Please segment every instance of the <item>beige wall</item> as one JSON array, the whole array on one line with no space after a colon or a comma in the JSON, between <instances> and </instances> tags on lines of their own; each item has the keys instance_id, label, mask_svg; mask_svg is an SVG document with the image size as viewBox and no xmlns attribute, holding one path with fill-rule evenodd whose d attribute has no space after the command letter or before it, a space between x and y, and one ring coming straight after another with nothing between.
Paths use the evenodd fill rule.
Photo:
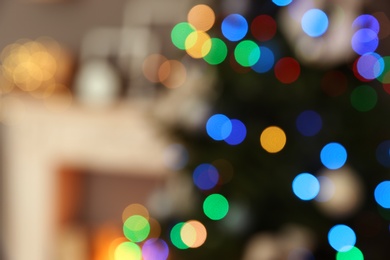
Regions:
<instances>
[{"instance_id":1,"label":"beige wall","mask_svg":"<svg viewBox=\"0 0 390 260\"><path fill-rule=\"evenodd\" d=\"M34 39L41 36L50 36L77 52L82 38L88 30L100 26L120 26L122 23L124 6L127 0L64 0L59 3L46 4L40 3L35 3L29 0L4 0L0 2L0 49L10 43L22 38L27 38Z\"/></svg>"}]
</instances>

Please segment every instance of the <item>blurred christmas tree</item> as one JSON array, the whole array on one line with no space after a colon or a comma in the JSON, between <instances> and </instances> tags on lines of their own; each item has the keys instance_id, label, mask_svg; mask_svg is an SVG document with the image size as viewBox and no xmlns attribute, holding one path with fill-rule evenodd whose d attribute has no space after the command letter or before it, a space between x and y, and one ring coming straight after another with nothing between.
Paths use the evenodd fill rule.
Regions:
<instances>
[{"instance_id":1,"label":"blurred christmas tree","mask_svg":"<svg viewBox=\"0 0 390 260\"><path fill-rule=\"evenodd\" d=\"M387 83L384 75L389 65L382 56L383 68L373 77L361 75L356 61L366 53L377 51L376 47L362 54L355 54L354 58L334 65L321 66L320 59L317 63L301 62L296 54L296 46L289 45L280 29L276 18L280 10L275 1L253 1L244 19L248 22L248 29L239 40L227 41L229 32L223 31L223 23L228 23L226 11L221 11L210 34L225 41L227 46L227 58L217 66L220 95L210 116L220 113L231 119L238 119L245 125L246 136L244 141L231 144L223 138L213 138L206 130L206 122L202 131L189 132L178 127L173 134L181 137L189 151L190 159L187 169L192 173L201 164L210 164L218 170L219 181L216 186L198 189L200 203L196 206L197 214L187 217L201 221L207 228L207 240L199 249L178 250L174 252L178 259L242 259L249 242L257 234L270 234L279 240L288 237L288 227L296 226L308 231L308 238L314 238L301 255L287 246L278 248L277 258L244 258L246 259L334 259L337 253L328 239L329 230L338 223L352 227L356 235L356 245L367 259L385 259L389 254L389 211L378 205L374 197L374 191L378 184L388 178L389 156L389 146L383 142L390 139L390 122L386 120L389 112ZM336 193L343 202L332 208L323 209L321 198L300 199L293 191L292 184L298 173L309 173L315 176L325 175L332 176L332 172L342 175L344 170L350 178L350 182L334 185L336 189L347 190L351 186L352 193ZM227 216L220 220L211 220L204 213L202 205L207 196L217 192L228 199L230 207ZM320 154L328 143L338 143L345 149L347 156L345 166L330 169ZM269 152L260 141L261 133L270 126L276 126L286 134L286 142L278 152ZM261 52L260 58L252 64L242 64L237 49L245 39L259 45ZM167 237L175 224L188 219L171 219L164 229ZM377 16L362 24L363 29L374 29L368 26L374 23ZM233 25L239 27L239 16L233 18ZM361 258L343 258L343 253L339 253L336 259L357 259ZM205 60L193 60L205 67ZM324 177L320 182L322 190L326 185ZM265 24L264 34L257 34ZM259 243L258 247L264 250L268 248ZM378 62L368 68L380 66ZM248 56L255 55L252 50ZM289 239L295 240L291 233Z\"/></svg>"}]
</instances>

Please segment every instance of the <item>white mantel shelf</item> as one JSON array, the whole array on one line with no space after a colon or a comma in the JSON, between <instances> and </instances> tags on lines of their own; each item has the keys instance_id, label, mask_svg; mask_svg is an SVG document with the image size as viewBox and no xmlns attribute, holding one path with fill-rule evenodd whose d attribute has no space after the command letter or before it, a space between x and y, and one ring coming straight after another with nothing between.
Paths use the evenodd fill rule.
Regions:
<instances>
[{"instance_id":1,"label":"white mantel shelf","mask_svg":"<svg viewBox=\"0 0 390 260\"><path fill-rule=\"evenodd\" d=\"M147 178L165 178L170 172L166 167L163 160L164 151L172 141L165 135L163 130L156 121L151 118L142 106L133 102L122 102L108 108L93 109L74 104L64 111L56 112L48 110L42 101L23 94L15 96L11 96L4 98L12 101L3 106L3 114L4 122L2 132L4 183L5 206L3 239L8 260L53 260L54 220L54 198L57 167L64 164L73 167L79 167L109 174L129 174L143 176Z\"/></svg>"}]
</instances>

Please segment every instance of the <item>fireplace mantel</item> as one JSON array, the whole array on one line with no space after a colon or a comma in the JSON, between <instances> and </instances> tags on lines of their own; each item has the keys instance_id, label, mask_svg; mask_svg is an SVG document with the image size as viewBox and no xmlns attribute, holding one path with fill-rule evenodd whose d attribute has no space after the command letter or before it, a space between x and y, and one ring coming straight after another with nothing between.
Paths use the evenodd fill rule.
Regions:
<instances>
[{"instance_id":1,"label":"fireplace mantel","mask_svg":"<svg viewBox=\"0 0 390 260\"><path fill-rule=\"evenodd\" d=\"M4 195L3 238L7 260L19 260L23 259L38 260L53 260L54 223L55 185L58 177L55 173L60 165L90 169L97 173L112 174L126 174L149 178L165 178L170 172L164 162L163 154L168 145L173 142L159 125L148 113L143 106L133 101L124 101L107 108L91 109L74 102L68 107L59 111L50 110L42 101L23 94L3 97L3 127L2 131Z\"/></svg>"}]
</instances>

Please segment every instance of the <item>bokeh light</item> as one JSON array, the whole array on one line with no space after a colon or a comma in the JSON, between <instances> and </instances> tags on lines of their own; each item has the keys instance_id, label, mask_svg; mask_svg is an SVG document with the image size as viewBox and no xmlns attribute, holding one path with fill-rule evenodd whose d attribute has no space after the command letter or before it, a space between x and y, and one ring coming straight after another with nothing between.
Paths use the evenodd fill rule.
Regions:
<instances>
[{"instance_id":1,"label":"bokeh light","mask_svg":"<svg viewBox=\"0 0 390 260\"><path fill-rule=\"evenodd\" d=\"M333 226L328 233L328 241L329 243L336 251L341 252L346 252L352 249L354 246L356 242L356 235L355 233L349 226L341 224L340 224Z\"/></svg>"},{"instance_id":2,"label":"bokeh light","mask_svg":"<svg viewBox=\"0 0 390 260\"><path fill-rule=\"evenodd\" d=\"M142 68L145 78L154 83L160 82L160 79L158 74L160 67L167 59L166 57L160 54L152 54L147 57L144 60Z\"/></svg>"},{"instance_id":3,"label":"bokeh light","mask_svg":"<svg viewBox=\"0 0 390 260\"><path fill-rule=\"evenodd\" d=\"M287 6L287 10L289 15L293 20L299 24L300 24L303 16L305 12L318 6L312 1L314 0L294 0L291 4Z\"/></svg>"},{"instance_id":4,"label":"bokeh light","mask_svg":"<svg viewBox=\"0 0 390 260\"><path fill-rule=\"evenodd\" d=\"M387 140L383 141L377 146L376 151L376 158L379 163L383 166L389 168L390 168L390 140Z\"/></svg>"},{"instance_id":5,"label":"bokeh light","mask_svg":"<svg viewBox=\"0 0 390 260\"><path fill-rule=\"evenodd\" d=\"M326 202L330 200L331 200L335 193L335 189L336 189L334 182L329 178L325 176L318 176L317 178L320 184L320 190L318 194L315 198L316 201L322 202Z\"/></svg>"},{"instance_id":6,"label":"bokeh light","mask_svg":"<svg viewBox=\"0 0 390 260\"><path fill-rule=\"evenodd\" d=\"M292 183L292 188L295 195L300 199L305 201L314 199L318 194L320 190L320 184L317 178L311 174L309 173L302 173L297 175L294 179Z\"/></svg>"},{"instance_id":7,"label":"bokeh light","mask_svg":"<svg viewBox=\"0 0 390 260\"><path fill-rule=\"evenodd\" d=\"M193 179L194 183L199 189L204 190L209 190L215 187L218 183L219 179L219 175L218 171L213 165L205 163L206 164L201 164L194 169L193 174Z\"/></svg>"},{"instance_id":8,"label":"bokeh light","mask_svg":"<svg viewBox=\"0 0 390 260\"><path fill-rule=\"evenodd\" d=\"M352 216L358 211L365 199L365 192L363 183L357 172L347 165L337 170L324 169L316 175L320 183L320 191L315 200L315 204L323 214L334 219L346 218Z\"/></svg>"},{"instance_id":9,"label":"bokeh light","mask_svg":"<svg viewBox=\"0 0 390 260\"><path fill-rule=\"evenodd\" d=\"M223 195L215 193L210 195L204 200L203 205L203 210L206 216L212 220L219 220L224 218L227 214L229 210L229 205L228 201Z\"/></svg>"},{"instance_id":10,"label":"bokeh light","mask_svg":"<svg viewBox=\"0 0 390 260\"><path fill-rule=\"evenodd\" d=\"M320 115L315 111L311 110L307 110L302 112L298 115L298 116L296 120L296 126L298 130L302 135L307 136L313 136L317 134L322 128L322 119Z\"/></svg>"},{"instance_id":11,"label":"bokeh light","mask_svg":"<svg viewBox=\"0 0 390 260\"><path fill-rule=\"evenodd\" d=\"M361 29L357 31L356 31L352 38L351 42L353 50L357 53L357 54L362 55L369 52L375 52L379 44L379 39L377 33L370 29Z\"/></svg>"},{"instance_id":12,"label":"bokeh light","mask_svg":"<svg viewBox=\"0 0 390 260\"><path fill-rule=\"evenodd\" d=\"M33 91L41 87L45 82L50 81L54 78L58 66L55 58L43 44L37 41L26 40L24 43L17 43L9 45L2 54L2 63L4 75L7 79L11 80L17 87L24 91Z\"/></svg>"},{"instance_id":13,"label":"bokeh light","mask_svg":"<svg viewBox=\"0 0 390 260\"><path fill-rule=\"evenodd\" d=\"M377 78L377 80L384 84L389 84L390 82L390 56L382 56L384 64L383 72Z\"/></svg>"},{"instance_id":14,"label":"bokeh light","mask_svg":"<svg viewBox=\"0 0 390 260\"><path fill-rule=\"evenodd\" d=\"M160 67L158 73L159 81L165 86L170 89L177 88L183 85L186 80L187 76L187 74L186 69L182 63L182 62L175 60L168 60L164 62L163 62Z\"/></svg>"},{"instance_id":15,"label":"bokeh light","mask_svg":"<svg viewBox=\"0 0 390 260\"><path fill-rule=\"evenodd\" d=\"M136 244L132 242L123 242L116 247L115 252L115 260L126 260L130 259L135 260L142 260L142 253L140 247Z\"/></svg>"},{"instance_id":16,"label":"bokeh light","mask_svg":"<svg viewBox=\"0 0 390 260\"><path fill-rule=\"evenodd\" d=\"M181 237L181 230L185 223L186 222L180 222L176 224L175 224L171 230L170 234L170 238L173 245L179 249L188 249L189 247L183 241Z\"/></svg>"},{"instance_id":17,"label":"bokeh light","mask_svg":"<svg viewBox=\"0 0 390 260\"><path fill-rule=\"evenodd\" d=\"M211 43L211 47L208 53L203 57L206 62L212 65L216 65L221 63L226 59L228 50L226 45L221 39L217 38L212 38L210 39Z\"/></svg>"},{"instance_id":18,"label":"bokeh light","mask_svg":"<svg viewBox=\"0 0 390 260\"><path fill-rule=\"evenodd\" d=\"M230 145L237 145L243 142L246 136L247 131L246 128L246 127L243 122L237 119L233 119L231 120L232 128L230 135L226 138L223 140Z\"/></svg>"},{"instance_id":19,"label":"bokeh light","mask_svg":"<svg viewBox=\"0 0 390 260\"><path fill-rule=\"evenodd\" d=\"M331 97L336 97L341 95L346 92L346 91L348 87L348 81L346 76L343 72L336 70L328 70L324 75L321 81L321 88L324 93Z\"/></svg>"},{"instance_id":20,"label":"bokeh light","mask_svg":"<svg viewBox=\"0 0 390 260\"><path fill-rule=\"evenodd\" d=\"M336 260L364 260L364 256L360 249L354 246L350 250L342 252L337 252L336 256Z\"/></svg>"},{"instance_id":21,"label":"bokeh light","mask_svg":"<svg viewBox=\"0 0 390 260\"><path fill-rule=\"evenodd\" d=\"M292 1L293 0L272 0L273 3L278 6L285 6L289 5Z\"/></svg>"},{"instance_id":22,"label":"bokeh light","mask_svg":"<svg viewBox=\"0 0 390 260\"><path fill-rule=\"evenodd\" d=\"M263 131L260 136L260 143L263 149L270 153L276 153L282 150L284 147L286 143L286 136L283 130L280 128L276 126L270 126L263 130Z\"/></svg>"},{"instance_id":23,"label":"bokeh light","mask_svg":"<svg viewBox=\"0 0 390 260\"><path fill-rule=\"evenodd\" d=\"M248 25L247 21L242 15L238 14L231 14L229 15L223 19L221 27L222 33L224 37L231 41L238 41L244 38L248 31Z\"/></svg>"},{"instance_id":24,"label":"bokeh light","mask_svg":"<svg viewBox=\"0 0 390 260\"><path fill-rule=\"evenodd\" d=\"M248 67L253 66L259 60L261 53L259 46L254 42L250 40L244 40L237 44L237 45L234 51L234 54L237 61L241 66Z\"/></svg>"},{"instance_id":25,"label":"bokeh light","mask_svg":"<svg viewBox=\"0 0 390 260\"><path fill-rule=\"evenodd\" d=\"M188 13L187 18L188 22L198 30L203 31L207 31L214 25L215 19L215 15L213 9L207 5L203 4L193 6Z\"/></svg>"},{"instance_id":26,"label":"bokeh light","mask_svg":"<svg viewBox=\"0 0 390 260\"><path fill-rule=\"evenodd\" d=\"M262 42L267 41L271 39L275 36L277 30L277 26L276 22L274 18L268 15L257 15L253 20L250 27L251 33L257 40Z\"/></svg>"},{"instance_id":27,"label":"bokeh light","mask_svg":"<svg viewBox=\"0 0 390 260\"><path fill-rule=\"evenodd\" d=\"M283 83L288 84L295 82L298 78L300 74L301 70L299 63L294 58L290 57L286 57L281 59L275 64L274 71L275 75L278 80Z\"/></svg>"},{"instance_id":28,"label":"bokeh light","mask_svg":"<svg viewBox=\"0 0 390 260\"><path fill-rule=\"evenodd\" d=\"M387 180L380 183L376 186L374 193L375 201L382 207L388 209L390 209L390 181Z\"/></svg>"},{"instance_id":29,"label":"bokeh light","mask_svg":"<svg viewBox=\"0 0 390 260\"><path fill-rule=\"evenodd\" d=\"M323 165L329 169L333 170L341 168L345 163L347 159L347 152L345 148L341 144L334 142L333 142L326 144L322 149L320 154L320 158Z\"/></svg>"},{"instance_id":30,"label":"bokeh light","mask_svg":"<svg viewBox=\"0 0 390 260\"><path fill-rule=\"evenodd\" d=\"M123 211L122 214L122 219L123 223L130 217L134 215L138 215L143 217L148 220L149 218L149 213L148 209L144 206L138 203L128 205Z\"/></svg>"},{"instance_id":31,"label":"bokeh light","mask_svg":"<svg viewBox=\"0 0 390 260\"><path fill-rule=\"evenodd\" d=\"M41 37L35 40L21 39L14 43L7 45L1 52L0 58L1 62L0 71L0 91L2 94L9 93L16 88L22 91L27 92L35 98L43 99L50 111L60 112L66 110L69 106L72 99L72 93L68 90L69 78L71 77L73 61L68 52L56 41L48 37ZM63 94L63 101L57 95L48 101L52 94ZM64 102L57 106L54 101ZM62 89L64 87L67 89Z\"/></svg>"},{"instance_id":32,"label":"bokeh light","mask_svg":"<svg viewBox=\"0 0 390 260\"><path fill-rule=\"evenodd\" d=\"M303 16L301 21L301 25L304 32L308 35L312 37L318 37L322 35L327 31L329 22L328 17L325 12L319 9L311 9L307 11L306 11Z\"/></svg>"},{"instance_id":33,"label":"bokeh light","mask_svg":"<svg viewBox=\"0 0 390 260\"><path fill-rule=\"evenodd\" d=\"M161 233L161 226L159 222L154 218L150 217L148 221L149 221L150 228L150 232L148 236L148 238L156 238L160 237Z\"/></svg>"},{"instance_id":34,"label":"bokeh light","mask_svg":"<svg viewBox=\"0 0 390 260\"><path fill-rule=\"evenodd\" d=\"M357 65L357 64L359 60L360 56L357 58L356 58L352 65L352 71L354 75L359 81L364 82L368 82L373 80L371 79L367 79L361 76L358 70Z\"/></svg>"},{"instance_id":35,"label":"bokeh light","mask_svg":"<svg viewBox=\"0 0 390 260\"><path fill-rule=\"evenodd\" d=\"M134 215L130 217L124 222L123 228L123 232L126 238L133 242L140 242L146 239L148 236L150 232L150 225L148 221L145 217L138 215Z\"/></svg>"},{"instance_id":36,"label":"bokeh light","mask_svg":"<svg viewBox=\"0 0 390 260\"><path fill-rule=\"evenodd\" d=\"M375 89L368 85L363 85L356 87L352 92L350 97L352 106L357 110L361 112L365 112L371 110L376 106L378 97L376 92Z\"/></svg>"},{"instance_id":37,"label":"bokeh light","mask_svg":"<svg viewBox=\"0 0 390 260\"><path fill-rule=\"evenodd\" d=\"M168 258L169 254L169 248L166 242L163 240L159 238L153 238L146 240L142 246L142 254L143 260L165 260Z\"/></svg>"},{"instance_id":38,"label":"bokeh light","mask_svg":"<svg viewBox=\"0 0 390 260\"><path fill-rule=\"evenodd\" d=\"M206 124L206 130L208 135L213 139L219 141L226 139L230 134L232 130L232 124L230 119L226 116L222 114L215 114L209 118Z\"/></svg>"},{"instance_id":39,"label":"bokeh light","mask_svg":"<svg viewBox=\"0 0 390 260\"><path fill-rule=\"evenodd\" d=\"M383 73L384 69L384 61L382 57L379 54L375 53L366 53L359 57L357 61L356 67L359 74L364 78L370 80L374 79L378 77Z\"/></svg>"},{"instance_id":40,"label":"bokeh light","mask_svg":"<svg viewBox=\"0 0 390 260\"><path fill-rule=\"evenodd\" d=\"M178 49L185 50L186 48L186 40L188 36L192 33L196 31L196 29L192 25L187 22L183 22L176 24L173 28L171 32L171 38L172 42Z\"/></svg>"},{"instance_id":41,"label":"bokeh light","mask_svg":"<svg viewBox=\"0 0 390 260\"><path fill-rule=\"evenodd\" d=\"M378 34L380 30L380 25L378 21L373 15L367 14L361 14L363 15L359 15L353 22L352 25L352 29L356 30L363 29L363 28L370 29L376 33Z\"/></svg>"},{"instance_id":42,"label":"bokeh light","mask_svg":"<svg viewBox=\"0 0 390 260\"><path fill-rule=\"evenodd\" d=\"M124 237L117 237L110 242L108 250L109 260L116 260L115 256L117 247L124 242L130 242Z\"/></svg>"},{"instance_id":43,"label":"bokeh light","mask_svg":"<svg viewBox=\"0 0 390 260\"><path fill-rule=\"evenodd\" d=\"M259 60L251 67L255 72L260 73L264 73L270 71L274 65L275 61L275 59L273 51L267 47L261 46L260 47L260 52L261 54Z\"/></svg>"},{"instance_id":44,"label":"bokeh light","mask_svg":"<svg viewBox=\"0 0 390 260\"><path fill-rule=\"evenodd\" d=\"M181 231L181 236L182 240L188 247L193 248L197 248L203 245L206 240L207 236L207 231L204 225L200 222L196 220L192 220L188 221L182 226Z\"/></svg>"},{"instance_id":45,"label":"bokeh light","mask_svg":"<svg viewBox=\"0 0 390 260\"><path fill-rule=\"evenodd\" d=\"M191 56L192 58L199 59L205 57L210 51L211 50L212 42L209 35L205 32L201 31L195 31L190 34L185 41L186 49L187 54Z\"/></svg>"}]
</instances>

